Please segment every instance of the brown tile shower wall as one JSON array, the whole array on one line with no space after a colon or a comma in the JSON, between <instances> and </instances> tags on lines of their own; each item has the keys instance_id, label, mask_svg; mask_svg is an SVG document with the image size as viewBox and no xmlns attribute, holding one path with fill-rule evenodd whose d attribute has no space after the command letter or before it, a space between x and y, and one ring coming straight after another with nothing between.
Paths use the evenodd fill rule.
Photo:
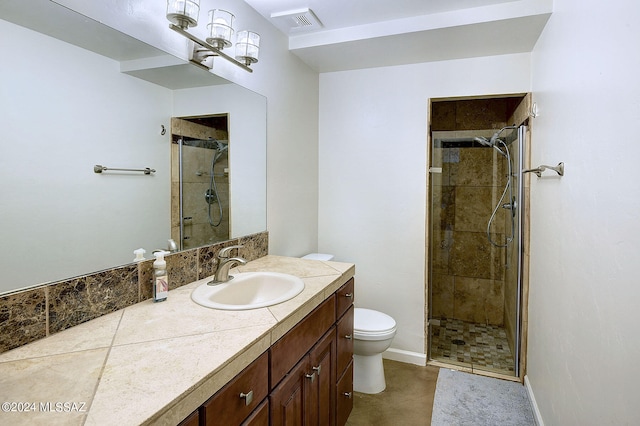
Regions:
<instances>
[{"instance_id":1,"label":"brown tile shower wall","mask_svg":"<svg viewBox=\"0 0 640 426\"><path fill-rule=\"evenodd\" d=\"M191 219L184 221L184 235L189 239L183 239L186 248L197 247L208 244L212 241L219 241L227 239L229 235L229 179L225 171L229 166L227 156L222 156L215 165L214 175L219 197L223 206L223 218L218 226L209 226L207 209L202 208L205 202L204 196L211 183L210 169L213 150L206 148L189 146L185 145L183 149L183 214ZM216 120L207 124L199 124L188 119L172 118L172 134L173 142L171 148L172 173L171 202L171 238L177 241L181 241L180 228L180 201L179 150L176 138L182 136L197 139L213 139L228 141L228 134L226 118L221 116L222 121ZM214 203L212 207L213 221L219 218L218 206Z\"/></svg>"},{"instance_id":2,"label":"brown tile shower wall","mask_svg":"<svg viewBox=\"0 0 640 426\"><path fill-rule=\"evenodd\" d=\"M222 218L219 225L214 227L210 226L208 219L208 210L204 195L211 186L210 166L214 151L207 148L183 146L183 190L183 214L191 219L184 221L184 235L189 238L184 241L185 247L198 247L213 241L227 240L229 233L229 178L225 171L228 167L228 157L222 156L215 164L214 172L217 191L223 207ZM176 241L180 241L179 180L178 174L176 169L175 179L172 183L172 238ZM220 217L217 202L211 205L212 220L218 221ZM172 146L172 160L177 170L178 146L175 142Z\"/></svg>"},{"instance_id":3,"label":"brown tile shower wall","mask_svg":"<svg viewBox=\"0 0 640 426\"><path fill-rule=\"evenodd\" d=\"M494 162L495 150L483 148L435 148L441 151L433 158L442 158L442 175L434 175L432 183L433 210L432 285L432 317L457 319L471 322L501 325L504 320L504 267L503 252L489 243L486 236L486 224L501 194L504 183L504 172L499 161ZM498 241L503 240L504 220L496 220L498 226L492 227L493 238ZM491 173L487 173L487 164L497 164Z\"/></svg>"},{"instance_id":4,"label":"brown tile shower wall","mask_svg":"<svg viewBox=\"0 0 640 426\"><path fill-rule=\"evenodd\" d=\"M33 288L0 297L0 353L26 344L63 330L151 298L152 259L136 264L131 264ZM217 254L220 249L232 245L243 245L238 254L248 260L255 260L268 254L268 232L263 232L211 245L175 253L166 257L171 290L214 274L217 265Z\"/></svg>"}]
</instances>

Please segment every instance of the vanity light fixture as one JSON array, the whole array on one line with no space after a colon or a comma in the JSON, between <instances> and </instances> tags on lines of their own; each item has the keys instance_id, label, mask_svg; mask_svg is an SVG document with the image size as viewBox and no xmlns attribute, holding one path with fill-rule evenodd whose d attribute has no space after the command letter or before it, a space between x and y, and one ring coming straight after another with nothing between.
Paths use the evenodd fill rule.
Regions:
<instances>
[{"instance_id":1,"label":"vanity light fixture","mask_svg":"<svg viewBox=\"0 0 640 426\"><path fill-rule=\"evenodd\" d=\"M244 62L246 66L249 66L253 63L258 62L258 58L260 39L260 35L254 32L245 30L238 33L235 57L239 61Z\"/></svg>"},{"instance_id":2,"label":"vanity light fixture","mask_svg":"<svg viewBox=\"0 0 640 426\"><path fill-rule=\"evenodd\" d=\"M210 57L215 56L221 57L249 72L253 72L249 65L258 62L260 37L257 33L250 31L240 31L237 38L235 58L223 53L224 49L232 46L233 24L235 17L232 13L221 9L213 9L209 11L208 35L205 42L186 31L191 26L197 26L199 11L199 0L167 0L167 18L170 22L169 28L189 39L194 43L190 58L192 62L207 69L212 69L205 61Z\"/></svg>"}]
</instances>

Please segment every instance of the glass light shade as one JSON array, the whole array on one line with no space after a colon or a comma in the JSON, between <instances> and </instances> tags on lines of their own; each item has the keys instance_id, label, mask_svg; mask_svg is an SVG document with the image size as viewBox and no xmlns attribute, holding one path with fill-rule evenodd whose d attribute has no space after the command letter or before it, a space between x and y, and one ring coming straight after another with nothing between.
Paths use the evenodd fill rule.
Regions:
<instances>
[{"instance_id":1,"label":"glass light shade","mask_svg":"<svg viewBox=\"0 0 640 426\"><path fill-rule=\"evenodd\" d=\"M231 38L234 32L233 25L234 15L227 11L219 9L214 9L209 11L209 23L207 26L209 30L209 37L205 38L208 43L220 49L231 46Z\"/></svg>"},{"instance_id":2,"label":"glass light shade","mask_svg":"<svg viewBox=\"0 0 640 426\"><path fill-rule=\"evenodd\" d=\"M199 7L200 0L167 0L167 11L166 16L169 21L175 25L183 29L187 29L190 26L197 26L200 6Z\"/></svg>"},{"instance_id":3,"label":"glass light shade","mask_svg":"<svg viewBox=\"0 0 640 426\"><path fill-rule=\"evenodd\" d=\"M260 35L254 32L245 30L238 33L236 44L235 58L239 61L243 62L247 65L258 62L258 58L260 41Z\"/></svg>"}]
</instances>

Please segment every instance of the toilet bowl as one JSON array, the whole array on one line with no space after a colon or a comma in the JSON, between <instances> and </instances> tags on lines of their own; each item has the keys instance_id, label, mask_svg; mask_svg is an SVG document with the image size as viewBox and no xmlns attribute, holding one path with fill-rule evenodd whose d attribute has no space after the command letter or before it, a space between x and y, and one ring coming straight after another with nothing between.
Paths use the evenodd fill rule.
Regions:
<instances>
[{"instance_id":1,"label":"toilet bowl","mask_svg":"<svg viewBox=\"0 0 640 426\"><path fill-rule=\"evenodd\" d=\"M382 357L382 353L389 348L396 332L396 321L388 315L374 310L362 308L355 308L354 315L354 391L369 394L381 393L386 387Z\"/></svg>"}]
</instances>

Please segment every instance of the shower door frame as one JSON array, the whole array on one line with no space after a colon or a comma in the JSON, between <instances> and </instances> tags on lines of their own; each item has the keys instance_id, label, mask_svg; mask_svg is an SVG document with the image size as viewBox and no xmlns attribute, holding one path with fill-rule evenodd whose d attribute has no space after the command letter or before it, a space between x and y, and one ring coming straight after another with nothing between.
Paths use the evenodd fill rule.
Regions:
<instances>
[{"instance_id":1,"label":"shower door frame","mask_svg":"<svg viewBox=\"0 0 640 426\"><path fill-rule=\"evenodd\" d=\"M527 215L529 190L529 176L521 172L528 167L530 146L529 107L531 103L531 93L526 93L521 103L527 111L516 124L518 150L516 171L512 172L517 179L518 214L517 239L517 246L513 248L518 251L517 264L515 338L513 355L514 359L514 375L497 373L493 371L472 367L472 373L499 377L504 379L523 382L525 373L527 336L525 326L527 321L528 285L528 265L527 252L529 219ZM426 265L426 289L428 301L425 318L427 364L452 368L458 368L462 366L431 358L431 337L432 287L432 224L432 182L433 146L434 142L429 130L428 168L429 184L427 211L429 215L427 226L428 261ZM445 98L430 99L430 102L445 100Z\"/></svg>"}]
</instances>

